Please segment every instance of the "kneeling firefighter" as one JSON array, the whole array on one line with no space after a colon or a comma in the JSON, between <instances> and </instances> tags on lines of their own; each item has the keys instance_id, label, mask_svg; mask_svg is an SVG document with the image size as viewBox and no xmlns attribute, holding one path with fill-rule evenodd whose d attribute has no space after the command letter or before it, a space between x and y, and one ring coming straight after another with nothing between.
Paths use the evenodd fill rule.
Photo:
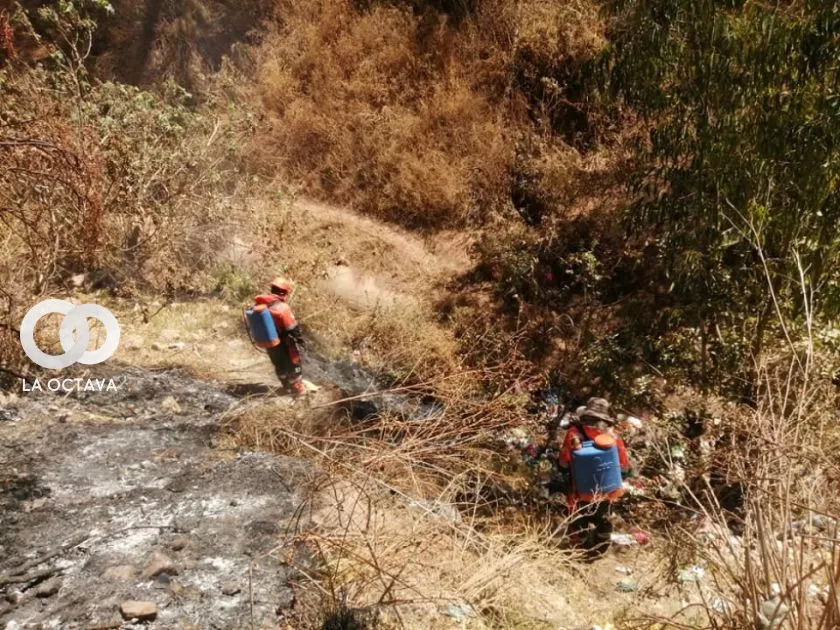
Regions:
<instances>
[{"instance_id":1,"label":"kneeling firefighter","mask_svg":"<svg viewBox=\"0 0 840 630\"><path fill-rule=\"evenodd\" d=\"M304 341L299 327L292 310L287 301L291 291L291 283L283 278L275 278L269 283L270 293L256 296L254 300L255 305L246 312L248 327L255 345L265 348L271 360L278 378L285 389L294 394L303 394L305 390L302 379L302 370L300 348L304 346Z\"/></svg>"}]
</instances>

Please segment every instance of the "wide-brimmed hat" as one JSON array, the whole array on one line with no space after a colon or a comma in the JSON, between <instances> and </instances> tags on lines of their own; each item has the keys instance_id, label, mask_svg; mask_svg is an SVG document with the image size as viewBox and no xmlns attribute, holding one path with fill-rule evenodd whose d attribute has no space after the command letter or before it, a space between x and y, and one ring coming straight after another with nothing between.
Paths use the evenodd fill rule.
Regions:
<instances>
[{"instance_id":1,"label":"wide-brimmed hat","mask_svg":"<svg viewBox=\"0 0 840 630\"><path fill-rule=\"evenodd\" d=\"M611 416L609 412L610 408L609 402L602 398L593 397L588 400L586 406L578 410L579 417L584 418L591 418L604 421L610 424L614 424L615 420Z\"/></svg>"}]
</instances>

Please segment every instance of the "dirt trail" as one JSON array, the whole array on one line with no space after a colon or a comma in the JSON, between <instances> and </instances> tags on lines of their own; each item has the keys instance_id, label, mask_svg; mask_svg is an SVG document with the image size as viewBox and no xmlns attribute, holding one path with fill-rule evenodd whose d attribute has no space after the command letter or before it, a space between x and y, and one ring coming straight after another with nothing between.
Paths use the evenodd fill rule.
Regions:
<instances>
[{"instance_id":1,"label":"dirt trail","mask_svg":"<svg viewBox=\"0 0 840 630\"><path fill-rule=\"evenodd\" d=\"M447 274L460 272L468 268L471 262L469 252L472 240L462 233L453 232L436 234L434 240L420 238L416 235L393 225L385 224L345 209L305 199L296 201L296 209L305 215L322 223L333 224L336 228L353 233L355 249L361 249L366 241L371 243L373 255L392 254L398 257L397 262L405 278L416 278L417 274L443 276Z\"/></svg>"},{"instance_id":2,"label":"dirt trail","mask_svg":"<svg viewBox=\"0 0 840 630\"><path fill-rule=\"evenodd\" d=\"M391 306L426 298L453 277L468 270L471 264L470 251L473 239L461 232L437 233L433 239L425 239L393 225L384 224L345 209L303 199L296 202L294 208L304 225L300 237L306 242L316 242L326 234L325 249L335 250L336 254L326 268L325 276L318 284L319 289L330 292L348 304L364 310Z\"/></svg>"},{"instance_id":3,"label":"dirt trail","mask_svg":"<svg viewBox=\"0 0 840 630\"><path fill-rule=\"evenodd\" d=\"M121 623L118 605L125 600L144 600L156 603L159 617L150 627L238 628L252 619L256 627L275 627L295 598L289 583L294 579L286 561L295 548L283 545L285 530L295 523L308 467L302 462L259 453L227 451L217 448L220 419L241 402L214 385L189 378L177 371L153 372L132 368L97 377L113 377L120 391L61 395L45 392L5 401L0 431L0 577L20 572L15 568L68 541L76 546L30 567L23 573L43 571L51 575L5 588L10 603L0 604L0 626L10 629L31 627L78 628ZM151 580L142 574L158 552L171 559L172 569Z\"/></svg>"}]
</instances>

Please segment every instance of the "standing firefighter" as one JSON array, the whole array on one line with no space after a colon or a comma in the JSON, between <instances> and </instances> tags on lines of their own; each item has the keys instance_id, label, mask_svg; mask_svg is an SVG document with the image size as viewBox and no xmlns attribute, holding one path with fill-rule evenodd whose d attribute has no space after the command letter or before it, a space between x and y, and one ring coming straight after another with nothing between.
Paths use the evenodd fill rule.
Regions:
<instances>
[{"instance_id":1,"label":"standing firefighter","mask_svg":"<svg viewBox=\"0 0 840 630\"><path fill-rule=\"evenodd\" d=\"M571 472L571 480L567 493L569 510L573 515L572 534L587 551L596 554L604 553L609 547L612 525L609 518L610 506L622 493L622 473L628 470L629 464L624 443L614 432L616 421L610 414L610 404L602 398L590 398L585 406L578 408L575 419L569 427L558 457L558 464Z\"/></svg>"},{"instance_id":2,"label":"standing firefighter","mask_svg":"<svg viewBox=\"0 0 840 630\"><path fill-rule=\"evenodd\" d=\"M276 328L278 339L272 343L264 345L274 366L277 377L285 389L295 394L303 394L305 390L302 380L302 374L300 349L304 344L301 332L290 306L286 301L291 291L290 282L282 278L276 278L269 283L270 293L256 296L254 310L266 307Z\"/></svg>"}]
</instances>

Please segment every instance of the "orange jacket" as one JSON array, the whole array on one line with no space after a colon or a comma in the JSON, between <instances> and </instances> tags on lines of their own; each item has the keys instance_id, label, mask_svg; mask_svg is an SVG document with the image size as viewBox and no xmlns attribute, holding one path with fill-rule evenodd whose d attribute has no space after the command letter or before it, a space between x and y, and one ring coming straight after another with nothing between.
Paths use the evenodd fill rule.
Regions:
<instances>
[{"instance_id":1,"label":"orange jacket","mask_svg":"<svg viewBox=\"0 0 840 630\"><path fill-rule=\"evenodd\" d=\"M290 306L278 296L271 294L257 295L254 303L267 305L278 332L282 337L284 332L288 333L296 329L298 325L292 310Z\"/></svg>"}]
</instances>

